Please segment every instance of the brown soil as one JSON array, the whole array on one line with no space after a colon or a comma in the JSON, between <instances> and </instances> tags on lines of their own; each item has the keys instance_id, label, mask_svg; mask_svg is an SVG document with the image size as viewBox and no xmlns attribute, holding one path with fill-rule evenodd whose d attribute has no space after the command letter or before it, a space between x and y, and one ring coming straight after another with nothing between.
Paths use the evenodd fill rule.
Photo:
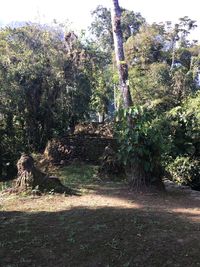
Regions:
<instances>
[{"instance_id":1,"label":"brown soil","mask_svg":"<svg viewBox=\"0 0 200 267\"><path fill-rule=\"evenodd\" d=\"M0 195L0 267L47 267L94 267L98 266L107 267L113 266L118 267L139 266L143 267L178 266L200 266L200 192L193 193L189 190L168 185L166 194L137 194L132 192L123 184L106 183L86 186L81 196L74 196L66 197L57 195L24 197L9 195Z\"/></svg>"}]
</instances>

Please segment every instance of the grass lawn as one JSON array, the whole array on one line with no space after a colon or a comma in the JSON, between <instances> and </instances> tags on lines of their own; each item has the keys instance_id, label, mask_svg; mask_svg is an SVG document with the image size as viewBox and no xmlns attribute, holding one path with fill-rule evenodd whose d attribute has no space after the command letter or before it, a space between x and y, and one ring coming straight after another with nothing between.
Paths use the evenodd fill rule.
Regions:
<instances>
[{"instance_id":1,"label":"grass lawn","mask_svg":"<svg viewBox=\"0 0 200 267\"><path fill-rule=\"evenodd\" d=\"M191 196L187 191L170 188L166 194L142 194L131 192L127 186L122 183L103 182L96 179L97 167L83 164L75 164L56 170L57 175L62 179L65 184L80 190L81 195L66 197L61 195L28 196L0 195L0 267L47 267L94 267L98 266L107 267L133 267L137 266L156 267L169 266L192 267L200 266L200 200Z\"/></svg>"}]
</instances>

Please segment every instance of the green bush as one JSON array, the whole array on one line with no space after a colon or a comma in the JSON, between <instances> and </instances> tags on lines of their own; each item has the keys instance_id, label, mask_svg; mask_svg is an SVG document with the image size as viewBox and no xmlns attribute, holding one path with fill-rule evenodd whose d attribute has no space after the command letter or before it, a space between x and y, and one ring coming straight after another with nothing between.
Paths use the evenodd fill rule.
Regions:
<instances>
[{"instance_id":1,"label":"green bush","mask_svg":"<svg viewBox=\"0 0 200 267\"><path fill-rule=\"evenodd\" d=\"M163 145L160 148L162 163L164 167L170 174L172 180L179 184L186 184L192 187L191 188L199 190L200 188L200 169L199 165L200 153L200 93L198 92L197 94L189 97L179 105L166 112L160 112L152 107L148 110L156 119L153 120L158 124L156 128L160 133L162 137L162 144L158 142L158 146Z\"/></svg>"},{"instance_id":2,"label":"green bush","mask_svg":"<svg viewBox=\"0 0 200 267\"><path fill-rule=\"evenodd\" d=\"M118 124L117 122L116 133L117 139L119 143L119 159L124 165L127 170L131 170L131 173L135 172L134 176L141 176L140 173L136 174L139 168L142 173L143 179L145 179L145 184L152 184L156 183L161 177L163 173L163 169L161 165L161 153L164 148L163 145L163 137L161 131L159 130L160 122L158 118L154 118L149 112L141 107L132 107L127 109L122 109L118 112L117 116Z\"/></svg>"},{"instance_id":3,"label":"green bush","mask_svg":"<svg viewBox=\"0 0 200 267\"><path fill-rule=\"evenodd\" d=\"M172 180L179 184L187 185L191 186L192 189L200 190L200 168L199 159L195 159L188 157L180 157L182 156L178 157L172 162L167 166L167 170L168 170L172 178Z\"/></svg>"},{"instance_id":4,"label":"green bush","mask_svg":"<svg viewBox=\"0 0 200 267\"><path fill-rule=\"evenodd\" d=\"M119 157L125 166L130 166L132 163L137 162L142 166L146 174L152 178L164 174L163 169L165 169L170 175L172 180L179 184L186 184L197 190L200 190L200 166L199 162L200 156L200 93L199 93L189 97L179 105L167 111L166 109L159 110L153 106L143 107L134 107L124 110L120 110L117 116L118 121L117 134L117 138L119 142ZM134 127L129 127L128 122L128 117L132 120Z\"/></svg>"}]
</instances>

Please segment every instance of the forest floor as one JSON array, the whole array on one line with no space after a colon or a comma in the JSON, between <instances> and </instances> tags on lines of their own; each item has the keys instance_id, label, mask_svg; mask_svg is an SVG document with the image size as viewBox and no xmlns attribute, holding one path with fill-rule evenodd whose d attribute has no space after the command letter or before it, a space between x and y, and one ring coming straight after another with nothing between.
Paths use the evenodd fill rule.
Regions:
<instances>
[{"instance_id":1,"label":"forest floor","mask_svg":"<svg viewBox=\"0 0 200 267\"><path fill-rule=\"evenodd\" d=\"M177 267L200 266L200 192L194 192L186 188L174 186L167 182L167 192L162 194L134 193L124 183L100 181L88 178L93 172L92 167L85 170L74 167L77 172L73 174L73 178L67 183L75 188L79 187L80 196L49 195L39 196L20 196L0 194L0 267L79 267L138 267ZM72 171L69 166L60 172L60 177L65 177Z\"/></svg>"}]
</instances>

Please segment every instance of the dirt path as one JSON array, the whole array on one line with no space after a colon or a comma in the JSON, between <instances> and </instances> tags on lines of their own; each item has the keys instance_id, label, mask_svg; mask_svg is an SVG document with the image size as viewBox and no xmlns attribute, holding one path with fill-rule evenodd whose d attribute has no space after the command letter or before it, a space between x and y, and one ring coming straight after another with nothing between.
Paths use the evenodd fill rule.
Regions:
<instances>
[{"instance_id":1,"label":"dirt path","mask_svg":"<svg viewBox=\"0 0 200 267\"><path fill-rule=\"evenodd\" d=\"M28 197L0 196L0 267L54 266L91 267L100 266L104 267L148 266L200 266L200 192L193 192L185 188L175 187L171 184L167 184L168 194L136 194L132 192L125 186L118 184L108 183L89 186L83 190L82 196L73 196L69 197L59 196Z\"/></svg>"}]
</instances>

